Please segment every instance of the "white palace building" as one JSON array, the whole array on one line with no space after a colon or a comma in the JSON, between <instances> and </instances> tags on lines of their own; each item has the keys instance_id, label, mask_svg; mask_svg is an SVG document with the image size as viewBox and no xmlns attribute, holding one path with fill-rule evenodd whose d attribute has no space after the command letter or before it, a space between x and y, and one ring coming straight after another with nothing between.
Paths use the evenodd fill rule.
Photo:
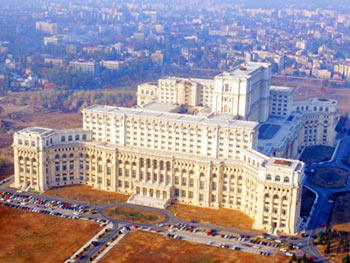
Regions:
<instances>
[{"instance_id":1,"label":"white palace building","mask_svg":"<svg viewBox=\"0 0 350 263\"><path fill-rule=\"evenodd\" d=\"M83 110L83 129L60 130L32 127L16 132L14 138L15 187L43 191L53 187L76 184L85 184L101 190L130 194L129 202L156 207L165 208L173 201L202 207L239 209L254 219L254 228L277 233L295 234L299 231L301 198L301 192L304 179L304 163L296 160L304 147L311 145L334 145L334 128L337 116L337 100L313 99L306 101L293 101L293 88L270 86L271 70L269 63L248 63L216 76L213 80L177 78L173 77L161 79L156 84L150 83L139 85L137 93L137 106L130 108L94 105Z\"/></svg>"}]
</instances>

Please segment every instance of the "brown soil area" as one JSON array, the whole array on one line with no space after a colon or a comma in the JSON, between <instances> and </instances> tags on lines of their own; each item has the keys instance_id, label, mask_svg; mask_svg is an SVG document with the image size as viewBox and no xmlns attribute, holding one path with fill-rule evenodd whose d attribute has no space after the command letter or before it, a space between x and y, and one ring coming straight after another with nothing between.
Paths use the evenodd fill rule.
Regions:
<instances>
[{"instance_id":1,"label":"brown soil area","mask_svg":"<svg viewBox=\"0 0 350 263\"><path fill-rule=\"evenodd\" d=\"M341 231L350 232L350 193L348 193L343 195L336 198L332 215L330 225L331 223L332 229L339 231Z\"/></svg>"},{"instance_id":2,"label":"brown soil area","mask_svg":"<svg viewBox=\"0 0 350 263\"><path fill-rule=\"evenodd\" d=\"M254 222L254 220L242 212L238 210L227 209L223 208L216 210L217 209L203 208L199 207L180 204L174 204L168 208L172 212L178 217L185 220L194 220L199 221L202 223L212 224L240 229L245 230L252 230L252 226Z\"/></svg>"},{"instance_id":3,"label":"brown soil area","mask_svg":"<svg viewBox=\"0 0 350 263\"><path fill-rule=\"evenodd\" d=\"M4 207L0 207L0 262L22 263L33 262L49 263L56 262L62 262L69 257L86 242L99 231L100 228L98 224L86 221L64 219L45 215L28 212L24 212L20 210Z\"/></svg>"},{"instance_id":4,"label":"brown soil area","mask_svg":"<svg viewBox=\"0 0 350 263\"><path fill-rule=\"evenodd\" d=\"M137 223L159 223L164 221L165 219L164 215L159 213L145 211L145 210L129 208L127 207L110 207L105 210L105 214L110 217L125 220L131 221Z\"/></svg>"},{"instance_id":5,"label":"brown soil area","mask_svg":"<svg viewBox=\"0 0 350 263\"><path fill-rule=\"evenodd\" d=\"M331 260L335 263L341 263L343 258L350 253L347 253L337 252L338 242L332 242L331 247L331 253L327 254L324 253L326 246L327 245L318 245L316 246L317 248L323 256Z\"/></svg>"},{"instance_id":6,"label":"brown soil area","mask_svg":"<svg viewBox=\"0 0 350 263\"><path fill-rule=\"evenodd\" d=\"M55 196L68 199L75 200L88 203L100 204L104 204L122 202L126 202L129 197L128 195L111 192L104 191L102 190L92 189L92 187L83 185L76 185L72 186L69 186L54 188L47 191L42 195L51 196Z\"/></svg>"},{"instance_id":7,"label":"brown soil area","mask_svg":"<svg viewBox=\"0 0 350 263\"><path fill-rule=\"evenodd\" d=\"M0 103L0 106L5 110L0 113L0 118L1 124L7 124L5 125L0 125L0 155L2 154L8 157L8 162L12 167L13 159L13 151L11 145L13 141L13 136L14 132L30 126L38 126L52 128L77 128L82 127L82 116L80 112L72 113L61 113L57 112L47 113L36 112L33 107L29 106L18 106L11 104L4 103Z\"/></svg>"},{"instance_id":8,"label":"brown soil area","mask_svg":"<svg viewBox=\"0 0 350 263\"><path fill-rule=\"evenodd\" d=\"M271 258L253 254L241 252L200 244L178 240L167 238L161 235L157 234L138 231L132 231L117 244L99 263L142 262L153 263L159 262L184 263L217 263L221 262L244 263L279 263L288 262L286 256L278 256Z\"/></svg>"},{"instance_id":9,"label":"brown soil area","mask_svg":"<svg viewBox=\"0 0 350 263\"><path fill-rule=\"evenodd\" d=\"M322 91L323 86L325 85L323 81L319 80L309 79L295 79L279 77L273 77L272 81L272 85L277 85L292 87L296 87L294 98L295 101L301 100L305 100L311 98L318 98L333 99L338 100L339 113L342 114L349 111L350 97L350 89L341 87L337 88L333 87L328 91Z\"/></svg>"}]
</instances>

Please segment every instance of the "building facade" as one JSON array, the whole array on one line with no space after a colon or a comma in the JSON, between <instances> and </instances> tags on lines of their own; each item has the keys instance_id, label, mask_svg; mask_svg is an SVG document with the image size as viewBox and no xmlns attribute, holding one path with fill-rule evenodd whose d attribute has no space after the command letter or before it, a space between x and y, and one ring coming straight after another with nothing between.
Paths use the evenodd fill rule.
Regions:
<instances>
[{"instance_id":1,"label":"building facade","mask_svg":"<svg viewBox=\"0 0 350 263\"><path fill-rule=\"evenodd\" d=\"M84 128L73 130L54 130L42 128L30 128L17 132L14 137L15 179L15 186L21 188L29 187L38 191L44 191L52 187L74 184L86 184L102 190L131 194L130 201L164 208L171 202L178 202L205 207L239 209L255 219L254 228L269 231L273 230L288 233L296 233L300 207L300 192L303 179L303 163L298 161L267 157L253 149L257 139L257 123L233 120L231 124L215 117L205 119L177 114L153 112L144 110L101 106L94 106L84 109Z\"/></svg>"},{"instance_id":2,"label":"building facade","mask_svg":"<svg viewBox=\"0 0 350 263\"><path fill-rule=\"evenodd\" d=\"M337 106L336 101L318 99L293 103L291 90L283 87L270 88L270 65L253 63L237 67L232 73L220 75L213 80L168 78L160 80L157 84L150 83L139 85L137 94L138 108L129 108L95 105L83 109L83 129L55 130L44 128L28 128L15 133L14 140L15 187L24 189L31 188L41 192L53 187L76 184L85 184L101 190L131 194L128 202L164 208L173 201L202 207L239 209L254 219L254 228L275 233L295 234L299 231L301 195L304 178L304 163L294 159L302 147L318 144L334 145L334 128L336 120ZM273 110L273 103L282 104ZM183 111L184 104L188 112Z\"/></svg>"}]
</instances>

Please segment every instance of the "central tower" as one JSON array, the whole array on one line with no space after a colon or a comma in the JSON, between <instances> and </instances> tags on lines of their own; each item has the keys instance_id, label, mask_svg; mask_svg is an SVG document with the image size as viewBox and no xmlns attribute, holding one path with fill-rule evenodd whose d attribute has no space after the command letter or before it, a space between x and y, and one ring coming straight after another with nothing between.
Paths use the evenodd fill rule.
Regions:
<instances>
[{"instance_id":1,"label":"central tower","mask_svg":"<svg viewBox=\"0 0 350 263\"><path fill-rule=\"evenodd\" d=\"M215 85L212 100L212 112L231 115L239 116L243 119L252 121L265 122L269 116L269 93L271 78L271 65L267 63L250 63L252 62L238 66L230 72L225 72L215 77Z\"/></svg>"}]
</instances>

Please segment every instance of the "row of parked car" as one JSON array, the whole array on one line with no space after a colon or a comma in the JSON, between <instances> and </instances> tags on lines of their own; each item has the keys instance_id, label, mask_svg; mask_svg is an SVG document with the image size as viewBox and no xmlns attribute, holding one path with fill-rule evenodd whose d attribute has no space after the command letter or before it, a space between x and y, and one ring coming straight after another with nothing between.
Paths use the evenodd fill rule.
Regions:
<instances>
[{"instance_id":1,"label":"row of parked car","mask_svg":"<svg viewBox=\"0 0 350 263\"><path fill-rule=\"evenodd\" d=\"M7 202L0 202L0 205L6 207L14 208L28 211L38 213L60 217L70 219L78 219L78 217L76 216L72 216L60 213L61 212L57 212L46 210L33 207L29 207L27 206L14 204Z\"/></svg>"},{"instance_id":2,"label":"row of parked car","mask_svg":"<svg viewBox=\"0 0 350 263\"><path fill-rule=\"evenodd\" d=\"M24 206L27 205L34 204L38 208L58 208L66 210L70 210L74 212L75 215L79 215L85 212L86 211L86 207L82 205L76 204L72 204L70 203L57 200L49 200L44 198L40 198L24 194L8 192L4 192L0 197L0 201L15 201L19 203Z\"/></svg>"}]
</instances>

